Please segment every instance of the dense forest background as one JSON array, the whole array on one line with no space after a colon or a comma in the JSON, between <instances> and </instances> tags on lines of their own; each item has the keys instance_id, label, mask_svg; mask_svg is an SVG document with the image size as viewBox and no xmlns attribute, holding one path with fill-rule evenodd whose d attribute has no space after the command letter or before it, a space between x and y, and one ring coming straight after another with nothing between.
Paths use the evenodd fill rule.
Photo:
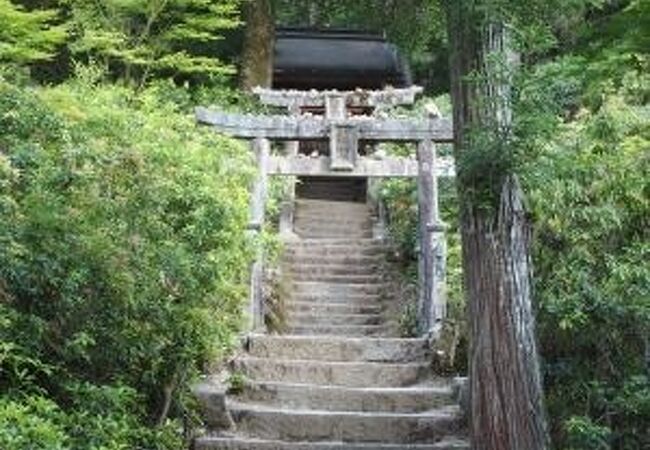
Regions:
<instances>
[{"instance_id":1,"label":"dense forest background","mask_svg":"<svg viewBox=\"0 0 650 450\"><path fill-rule=\"evenodd\" d=\"M200 425L190 388L199 375L233 349L243 322L241 306L246 298L248 266L257 244L247 240L248 195L253 164L244 146L195 125L191 109L198 104L215 104L222 108L256 110L256 103L238 88L238 69L246 64L242 51L245 0L0 0L0 449L181 449ZM533 211L536 306L548 411L555 448L565 450L650 449L650 27L649 0L592 0L548 1L486 0L483 7L507 9L523 62L515 83L515 162ZM449 84L447 21L437 0L273 1L274 20L279 24L366 29L385 33L410 59L417 83L447 112ZM381 193L392 214L391 231L406 260L415 256L415 188L407 182L385 183ZM455 189L451 182L444 190L445 219L451 225L449 262L453 321L463 330L464 305L460 281ZM499 155L493 154L476 163L499 164Z\"/></svg>"}]
</instances>

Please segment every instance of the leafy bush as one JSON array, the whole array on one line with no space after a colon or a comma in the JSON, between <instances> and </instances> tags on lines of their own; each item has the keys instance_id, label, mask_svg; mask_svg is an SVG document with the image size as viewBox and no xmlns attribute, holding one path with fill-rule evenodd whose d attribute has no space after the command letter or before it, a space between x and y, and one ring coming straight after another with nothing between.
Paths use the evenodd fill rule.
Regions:
<instances>
[{"instance_id":1,"label":"leafy bush","mask_svg":"<svg viewBox=\"0 0 650 450\"><path fill-rule=\"evenodd\" d=\"M385 204L387 212L387 223L390 236L404 260L416 262L418 258L417 253L417 229L418 223L417 208L417 188L415 182L396 179L394 180L386 180L382 182L379 194L381 199ZM415 271L412 276L417 276Z\"/></svg>"},{"instance_id":2,"label":"leafy bush","mask_svg":"<svg viewBox=\"0 0 650 450\"><path fill-rule=\"evenodd\" d=\"M584 101L593 101L588 90L586 100L576 95L573 101L575 112L564 124L556 119L552 109L529 111L528 135L536 152L524 169L536 223L536 278L542 351L545 358L548 401L555 439L560 448L583 449L604 448L635 449L650 445L649 415L646 401L650 390L643 356L650 330L650 269L647 264L650 254L650 218L649 186L650 111L647 106L628 102L630 85L617 92L604 93L592 110L582 106ZM574 71L574 58L552 62L552 71L543 66L532 81L547 88L536 87L551 99L567 84L586 85L586 81ZM541 129L533 126L547 120Z\"/></svg>"},{"instance_id":3,"label":"leafy bush","mask_svg":"<svg viewBox=\"0 0 650 450\"><path fill-rule=\"evenodd\" d=\"M381 185L379 195L387 210L389 235L398 251L402 265L403 280L413 286L417 285L418 257L417 229L418 225L417 186L413 180L384 180ZM446 256L445 268L446 272L446 280L445 292L447 304L447 325L454 335L464 335L467 326L465 300L463 295L461 249L460 236L458 228L458 203L455 180L450 179L439 179L439 198L441 219L448 227L445 234ZM402 309L399 320L399 331L406 337L417 336L417 295L413 295ZM466 350L466 341L462 338L460 342L453 342L453 349L445 348L445 351L459 355L453 358L454 370L461 372L466 368L466 362L463 358ZM418 289L414 288L411 292L416 293Z\"/></svg>"},{"instance_id":4,"label":"leafy bush","mask_svg":"<svg viewBox=\"0 0 650 450\"><path fill-rule=\"evenodd\" d=\"M577 450L581 449L588 450L606 450L610 448L609 443L609 439L611 432L607 427L600 426L593 423L590 418L575 416L569 419L566 423L566 430L568 437L568 444L572 450Z\"/></svg>"},{"instance_id":5,"label":"leafy bush","mask_svg":"<svg viewBox=\"0 0 650 450\"><path fill-rule=\"evenodd\" d=\"M62 413L55 403L42 397L30 397L20 402L0 397L0 448L16 450L69 450L68 437L60 423Z\"/></svg>"},{"instance_id":6,"label":"leafy bush","mask_svg":"<svg viewBox=\"0 0 650 450\"><path fill-rule=\"evenodd\" d=\"M247 292L247 269L252 252L245 234L248 216L249 155L239 144L196 126L193 117L180 111L173 102L159 99L159 87L137 93L126 88L99 83L96 71L83 70L77 81L53 88L19 89L0 81L0 243L0 388L5 392L28 390L50 398L68 415L69 442L86 442L82 448L137 448L142 441L168 442L167 448L179 448L163 426L158 437L142 436L144 424L166 425L168 417L191 416L189 385L205 366L228 349L242 321L240 305ZM111 441L124 443L107 447ZM150 442L145 448L159 448Z\"/></svg>"},{"instance_id":7,"label":"leafy bush","mask_svg":"<svg viewBox=\"0 0 650 450\"><path fill-rule=\"evenodd\" d=\"M16 450L71 450L75 449L100 450L128 450L136 448L157 449L179 449L183 444L178 433L179 427L177 423L170 422L154 429L146 426L141 422L142 405L140 396L132 389L127 387L95 386L87 384L77 386L70 392L72 401L64 410L52 400L38 395L14 398L0 397L0 448Z\"/></svg>"}]
</instances>

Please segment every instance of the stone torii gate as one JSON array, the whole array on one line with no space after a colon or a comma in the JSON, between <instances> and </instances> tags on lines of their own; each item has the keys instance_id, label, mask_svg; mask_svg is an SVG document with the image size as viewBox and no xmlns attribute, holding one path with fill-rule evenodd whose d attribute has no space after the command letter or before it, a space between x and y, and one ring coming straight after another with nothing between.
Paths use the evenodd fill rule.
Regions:
<instances>
[{"instance_id":1,"label":"stone torii gate","mask_svg":"<svg viewBox=\"0 0 650 450\"><path fill-rule=\"evenodd\" d=\"M390 89L379 91L283 91L257 88L255 92L266 105L286 108L289 114L261 116L225 113L197 107L196 116L198 123L213 126L216 131L241 139L249 140L257 162L257 178L253 188L251 211L251 231L260 232L264 221L267 184L267 176L353 177L358 178L391 177L409 177L418 179L419 287L418 323L422 334L435 334L446 314L446 303L443 289L445 252L444 227L439 214L437 177L454 175L454 164L452 158L438 158L434 144L453 142L452 121L438 116L431 116L420 119L386 118L373 114L395 106L412 104L422 88L412 87L405 89ZM377 158L360 154L360 143L376 144L383 142L415 143L417 159L394 157ZM263 326L263 255L259 255L252 271L250 312L254 328ZM305 157L297 153L300 141L329 141L329 154L316 157ZM293 197L285 202L280 225L281 233L292 230L292 211ZM273 156L270 152L270 141L286 142L282 156Z\"/></svg>"}]
</instances>

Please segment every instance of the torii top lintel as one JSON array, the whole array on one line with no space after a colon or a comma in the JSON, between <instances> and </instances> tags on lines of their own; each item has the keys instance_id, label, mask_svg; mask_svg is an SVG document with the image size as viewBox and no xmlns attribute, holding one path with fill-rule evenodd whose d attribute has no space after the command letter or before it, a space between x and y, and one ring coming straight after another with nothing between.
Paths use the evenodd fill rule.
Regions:
<instances>
[{"instance_id":1,"label":"torii top lintel","mask_svg":"<svg viewBox=\"0 0 650 450\"><path fill-rule=\"evenodd\" d=\"M247 139L264 138L274 140L314 140L330 138L335 130L354 130L355 140L378 141L398 141L415 142L429 140L436 142L449 142L453 140L453 133L451 121L437 116L430 116L422 119L402 118L386 118L375 116L350 116L347 110L354 107L385 108L414 103L416 95L422 92L422 87L415 86L404 89L386 89L379 91L358 90L352 91L317 91L277 90L258 88L254 90L264 104L289 108L292 116L263 116L232 114L224 113L203 108L196 108L197 122L211 125L219 131L237 138ZM325 116L300 115L300 107L325 107Z\"/></svg>"},{"instance_id":2,"label":"torii top lintel","mask_svg":"<svg viewBox=\"0 0 650 450\"><path fill-rule=\"evenodd\" d=\"M374 91L277 91L262 89L255 90L265 104L288 107L290 115L261 116L224 113L203 108L196 108L197 122L214 126L217 131L242 139L264 139L280 141L329 140L330 171L354 173L359 161L359 145L360 141L381 142L451 142L453 138L453 128L450 120L439 117L437 110L423 118L388 118L375 115L350 115L350 109L358 106L375 109L413 103L415 96L422 89L415 87L409 89ZM324 115L301 114L302 107L324 107Z\"/></svg>"},{"instance_id":3,"label":"torii top lintel","mask_svg":"<svg viewBox=\"0 0 650 450\"><path fill-rule=\"evenodd\" d=\"M379 91L359 89L352 91L327 90L323 91L312 90L308 91L294 90L277 90L258 87L253 89L253 93L258 96L261 102L266 105L290 108L295 107L325 107L327 97L337 96L343 99L347 108L382 108L414 104L417 95L423 93L423 88L419 86L413 86L408 88L389 88Z\"/></svg>"},{"instance_id":4,"label":"torii top lintel","mask_svg":"<svg viewBox=\"0 0 650 450\"><path fill-rule=\"evenodd\" d=\"M236 138L245 139L251 139L262 138L279 141L326 140L331 136L331 130L335 128L355 129L358 133L358 140L364 141L391 142L415 142L427 140L440 143L447 143L453 140L452 120L441 118L431 118L426 120L400 119L379 119L374 117L360 116L341 119L329 119L318 116L307 115L298 117L278 116L261 116L224 113L203 108L196 108L196 119L200 123L212 126L218 131Z\"/></svg>"}]
</instances>

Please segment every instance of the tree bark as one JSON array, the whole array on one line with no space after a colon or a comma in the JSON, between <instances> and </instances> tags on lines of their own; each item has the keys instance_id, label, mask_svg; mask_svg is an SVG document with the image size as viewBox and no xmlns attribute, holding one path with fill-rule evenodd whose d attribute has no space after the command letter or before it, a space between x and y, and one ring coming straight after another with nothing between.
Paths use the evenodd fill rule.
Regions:
<instances>
[{"instance_id":1,"label":"tree bark","mask_svg":"<svg viewBox=\"0 0 650 450\"><path fill-rule=\"evenodd\" d=\"M530 255L531 228L527 218L523 193L511 168L511 161L495 164L493 149L509 152L512 130L511 83L517 60L511 49L510 33L498 16L490 17L489 8L475 1L449 0L444 3L448 12L449 35L452 48L451 68L455 147L461 203L461 224L464 276L470 327L470 429L473 450L546 450L549 446L548 428L544 411L540 365L535 335L535 323L532 305L532 265ZM513 158L507 153L500 153L499 158Z\"/></svg>"},{"instance_id":2,"label":"tree bark","mask_svg":"<svg viewBox=\"0 0 650 450\"><path fill-rule=\"evenodd\" d=\"M534 319L531 300L530 228L523 202L523 194L515 177L510 177L504 184L496 224L493 218L478 212L466 213L462 224L463 256L470 320L470 377L471 432L474 450L540 450L548 448L548 437L543 405L539 359L534 331Z\"/></svg>"},{"instance_id":3,"label":"tree bark","mask_svg":"<svg viewBox=\"0 0 650 450\"><path fill-rule=\"evenodd\" d=\"M245 16L246 24L241 79L243 88L249 91L258 86L265 87L271 87L272 83L274 41L275 33L271 0L249 0L245 6Z\"/></svg>"}]
</instances>

